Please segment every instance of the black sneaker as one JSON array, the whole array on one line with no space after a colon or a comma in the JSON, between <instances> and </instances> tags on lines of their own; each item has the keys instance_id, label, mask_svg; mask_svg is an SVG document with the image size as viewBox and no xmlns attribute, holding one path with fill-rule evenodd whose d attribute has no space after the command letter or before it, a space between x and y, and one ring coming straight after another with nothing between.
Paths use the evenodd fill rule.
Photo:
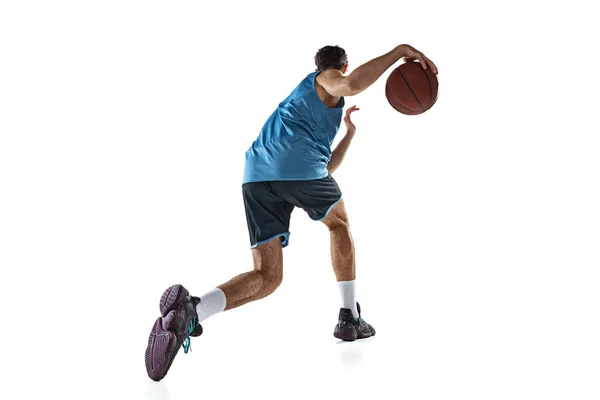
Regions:
<instances>
[{"instance_id":1,"label":"black sneaker","mask_svg":"<svg viewBox=\"0 0 600 400\"><path fill-rule=\"evenodd\" d=\"M145 355L145 360L148 376L155 381L160 381L167 373L181 345L186 353L190 350L190 336L199 336L202 332L202 327L197 322L196 306L201 300L197 297L190 296L188 291L181 285L173 285L164 292L160 301L161 316L155 322L149 337L148 344Z\"/></svg>"},{"instance_id":2,"label":"black sneaker","mask_svg":"<svg viewBox=\"0 0 600 400\"><path fill-rule=\"evenodd\" d=\"M335 337L344 341L352 341L359 339L367 338L375 335L376 331L372 326L368 324L362 319L360 306L357 302L359 317L358 319L354 318L351 309L340 308L338 323L335 328L334 333Z\"/></svg>"}]
</instances>

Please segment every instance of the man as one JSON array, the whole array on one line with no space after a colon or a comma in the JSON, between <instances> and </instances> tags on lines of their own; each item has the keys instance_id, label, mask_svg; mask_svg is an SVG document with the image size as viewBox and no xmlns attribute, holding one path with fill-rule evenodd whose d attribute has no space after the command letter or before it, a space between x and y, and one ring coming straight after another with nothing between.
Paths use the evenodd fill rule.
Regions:
<instances>
[{"instance_id":1,"label":"man","mask_svg":"<svg viewBox=\"0 0 600 400\"><path fill-rule=\"evenodd\" d=\"M296 207L304 209L311 219L322 222L330 231L332 263L342 297L342 305L334 332L335 337L345 341L350 341L375 336L375 329L362 319L354 288L355 278L354 246L340 189L331 174L341 163L355 132L350 114L359 109L354 106L347 110L345 118L347 134L332 153L330 149L341 123L345 96L353 96L367 89L390 67L401 59L417 59L423 67L438 73L435 65L420 52L408 45L400 45L389 52L362 65L346 77L348 65L345 51L337 46L325 46L315 55L316 71L308 74L267 120L258 137L247 152L242 189L255 270L239 275L200 297L191 296L182 285L173 285L164 292L160 301L161 316L156 321L151 332L145 356L147 372L151 379L158 381L166 375L181 345L187 354L190 344L190 336L199 336L202 332L201 322L213 315L265 297L273 293L282 281L283 256L281 249L289 244L289 225L291 212Z\"/></svg>"}]
</instances>

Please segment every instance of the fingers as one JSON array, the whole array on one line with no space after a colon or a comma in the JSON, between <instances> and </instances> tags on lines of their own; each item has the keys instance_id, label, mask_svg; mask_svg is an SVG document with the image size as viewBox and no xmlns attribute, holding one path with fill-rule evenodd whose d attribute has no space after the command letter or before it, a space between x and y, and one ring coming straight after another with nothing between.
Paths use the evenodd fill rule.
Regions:
<instances>
[{"instance_id":1,"label":"fingers","mask_svg":"<svg viewBox=\"0 0 600 400\"><path fill-rule=\"evenodd\" d=\"M435 74L439 73L438 72L436 65L427 57L423 54L421 52L417 58L417 59L423 68L424 69L429 69ZM411 61L413 60L415 59L411 59ZM408 61L408 60L409 59L405 60Z\"/></svg>"},{"instance_id":2,"label":"fingers","mask_svg":"<svg viewBox=\"0 0 600 400\"><path fill-rule=\"evenodd\" d=\"M426 60L426 57L423 55L419 55L418 60L419 62L423 68L423 69L427 69L428 68Z\"/></svg>"},{"instance_id":3,"label":"fingers","mask_svg":"<svg viewBox=\"0 0 600 400\"><path fill-rule=\"evenodd\" d=\"M360 110L356 105L355 105L346 110L346 114L344 118L344 121L349 131L355 131L355 127L353 122L351 120L350 114L355 111Z\"/></svg>"},{"instance_id":4,"label":"fingers","mask_svg":"<svg viewBox=\"0 0 600 400\"><path fill-rule=\"evenodd\" d=\"M431 60L424 56L425 59L427 64L433 73L436 74L438 73L437 67L436 66Z\"/></svg>"},{"instance_id":5,"label":"fingers","mask_svg":"<svg viewBox=\"0 0 600 400\"><path fill-rule=\"evenodd\" d=\"M355 111L360 110L361 109L356 107L358 106L355 105L353 106L348 109L347 108L346 115L348 115Z\"/></svg>"},{"instance_id":6,"label":"fingers","mask_svg":"<svg viewBox=\"0 0 600 400\"><path fill-rule=\"evenodd\" d=\"M421 52L415 50L415 51L407 54L404 58L405 63L411 62L418 61L421 65L423 69L430 69L433 73L437 74L438 73L436 65L427 57Z\"/></svg>"}]
</instances>

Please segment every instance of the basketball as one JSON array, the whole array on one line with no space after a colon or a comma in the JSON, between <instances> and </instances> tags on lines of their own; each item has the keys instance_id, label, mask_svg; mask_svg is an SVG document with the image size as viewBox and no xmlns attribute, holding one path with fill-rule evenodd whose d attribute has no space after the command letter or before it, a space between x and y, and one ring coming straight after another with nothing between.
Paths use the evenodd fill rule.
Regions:
<instances>
[{"instance_id":1,"label":"basketball","mask_svg":"<svg viewBox=\"0 0 600 400\"><path fill-rule=\"evenodd\" d=\"M393 108L399 112L408 115L416 115L421 114L428 110L435 104L438 94L438 81L436 75L429 69L424 69L419 62L409 61L394 69L388 78L386 84L386 96L388 101Z\"/></svg>"}]
</instances>

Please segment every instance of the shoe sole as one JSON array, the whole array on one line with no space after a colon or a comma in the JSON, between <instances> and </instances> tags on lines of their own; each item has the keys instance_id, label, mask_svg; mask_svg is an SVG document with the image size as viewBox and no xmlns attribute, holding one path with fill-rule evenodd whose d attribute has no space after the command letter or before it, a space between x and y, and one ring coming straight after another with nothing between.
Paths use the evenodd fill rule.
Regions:
<instances>
[{"instance_id":1,"label":"shoe sole","mask_svg":"<svg viewBox=\"0 0 600 400\"><path fill-rule=\"evenodd\" d=\"M149 337L148 344L145 355L145 362L148 375L153 381L159 381L165 377L180 347L177 337L174 333L163 329L161 316L156 320Z\"/></svg>"},{"instance_id":2,"label":"shoe sole","mask_svg":"<svg viewBox=\"0 0 600 400\"><path fill-rule=\"evenodd\" d=\"M169 318L165 319L170 312L178 308L188 297L189 293L182 285L176 284L165 290L161 297L159 306L162 317L159 317L154 324L148 340L148 345L145 354L145 362L148 375L153 381L160 381L167 373L179 349L180 345L179 341L174 333L163 328L163 323L168 323Z\"/></svg>"},{"instance_id":3,"label":"shoe sole","mask_svg":"<svg viewBox=\"0 0 600 400\"><path fill-rule=\"evenodd\" d=\"M177 284L167 288L161 297L159 308L160 306L161 315L164 317L171 311L179 307L189 296L189 291L179 284Z\"/></svg>"},{"instance_id":4,"label":"shoe sole","mask_svg":"<svg viewBox=\"0 0 600 400\"><path fill-rule=\"evenodd\" d=\"M356 329L350 326L345 326L342 330L338 330L334 331L334 337L341 340L346 341L355 341L358 337Z\"/></svg>"},{"instance_id":5,"label":"shoe sole","mask_svg":"<svg viewBox=\"0 0 600 400\"><path fill-rule=\"evenodd\" d=\"M368 335L359 336L355 328L350 326L346 326L345 328L339 331L334 331L334 337L341 340L351 342L357 340L364 339L375 336L375 329L371 328L371 333Z\"/></svg>"}]
</instances>

